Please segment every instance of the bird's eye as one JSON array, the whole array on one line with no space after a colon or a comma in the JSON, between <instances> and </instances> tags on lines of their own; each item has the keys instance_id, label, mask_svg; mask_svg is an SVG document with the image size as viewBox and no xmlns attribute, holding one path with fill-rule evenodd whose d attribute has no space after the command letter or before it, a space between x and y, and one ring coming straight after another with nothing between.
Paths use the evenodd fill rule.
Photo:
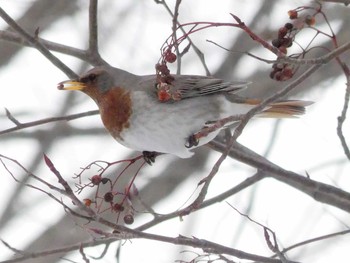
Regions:
<instances>
[{"instance_id":1,"label":"bird's eye","mask_svg":"<svg viewBox=\"0 0 350 263\"><path fill-rule=\"evenodd\" d=\"M90 74L86 76L81 78L80 81L84 83L93 82L96 78L97 77L96 74L90 73L92 74Z\"/></svg>"},{"instance_id":2,"label":"bird's eye","mask_svg":"<svg viewBox=\"0 0 350 263\"><path fill-rule=\"evenodd\" d=\"M96 74L90 74L88 77L89 81L94 81L96 78Z\"/></svg>"}]
</instances>

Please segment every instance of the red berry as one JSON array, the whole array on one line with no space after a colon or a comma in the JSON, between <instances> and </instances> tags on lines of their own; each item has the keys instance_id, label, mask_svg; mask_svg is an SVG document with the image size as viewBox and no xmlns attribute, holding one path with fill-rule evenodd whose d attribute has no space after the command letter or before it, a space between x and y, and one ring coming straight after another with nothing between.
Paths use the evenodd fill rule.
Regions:
<instances>
[{"instance_id":1,"label":"red berry","mask_svg":"<svg viewBox=\"0 0 350 263\"><path fill-rule=\"evenodd\" d=\"M282 79L282 73L280 72L276 72L275 76L274 74L274 79L278 81L281 81Z\"/></svg>"},{"instance_id":2,"label":"red berry","mask_svg":"<svg viewBox=\"0 0 350 263\"><path fill-rule=\"evenodd\" d=\"M90 199L85 199L83 200L85 205L85 206L90 207L92 202L92 200Z\"/></svg>"},{"instance_id":3,"label":"red berry","mask_svg":"<svg viewBox=\"0 0 350 263\"><path fill-rule=\"evenodd\" d=\"M288 13L290 19L296 19L298 16L298 14L296 10L289 10Z\"/></svg>"},{"instance_id":4,"label":"red berry","mask_svg":"<svg viewBox=\"0 0 350 263\"><path fill-rule=\"evenodd\" d=\"M166 64L158 64L160 63L156 64L156 70L160 72L161 74L166 75L170 74L170 70L168 68Z\"/></svg>"},{"instance_id":5,"label":"red berry","mask_svg":"<svg viewBox=\"0 0 350 263\"><path fill-rule=\"evenodd\" d=\"M93 185L97 185L100 184L101 180L102 182L102 177L99 175L94 175L93 177L92 175L91 182Z\"/></svg>"},{"instance_id":6,"label":"red berry","mask_svg":"<svg viewBox=\"0 0 350 263\"><path fill-rule=\"evenodd\" d=\"M124 206L120 205L122 204L117 203L113 205L113 209L116 211L119 211L120 212L124 210Z\"/></svg>"},{"instance_id":7,"label":"red berry","mask_svg":"<svg viewBox=\"0 0 350 263\"><path fill-rule=\"evenodd\" d=\"M282 38L285 37L288 31L289 30L285 27L281 27L278 31L278 38Z\"/></svg>"},{"instance_id":8,"label":"red berry","mask_svg":"<svg viewBox=\"0 0 350 263\"><path fill-rule=\"evenodd\" d=\"M171 63L175 62L177 57L174 53L170 52L167 52L165 55L165 60L170 63Z\"/></svg>"},{"instance_id":9,"label":"red berry","mask_svg":"<svg viewBox=\"0 0 350 263\"><path fill-rule=\"evenodd\" d=\"M311 26L315 25L315 21L316 23L315 18L316 17L309 15L308 14L305 18L305 23L310 26Z\"/></svg>"},{"instance_id":10,"label":"red berry","mask_svg":"<svg viewBox=\"0 0 350 263\"><path fill-rule=\"evenodd\" d=\"M281 42L280 39L274 39L273 41L272 39L272 44L274 47L279 48L281 46Z\"/></svg>"},{"instance_id":11,"label":"red berry","mask_svg":"<svg viewBox=\"0 0 350 263\"><path fill-rule=\"evenodd\" d=\"M159 91L158 89L158 100L161 102L165 102L170 100L171 98L171 96L168 91L164 89L160 89Z\"/></svg>"},{"instance_id":12,"label":"red berry","mask_svg":"<svg viewBox=\"0 0 350 263\"><path fill-rule=\"evenodd\" d=\"M292 78L294 74L292 68L288 67L287 67L282 70L283 80L286 80L291 78L291 76Z\"/></svg>"}]
</instances>

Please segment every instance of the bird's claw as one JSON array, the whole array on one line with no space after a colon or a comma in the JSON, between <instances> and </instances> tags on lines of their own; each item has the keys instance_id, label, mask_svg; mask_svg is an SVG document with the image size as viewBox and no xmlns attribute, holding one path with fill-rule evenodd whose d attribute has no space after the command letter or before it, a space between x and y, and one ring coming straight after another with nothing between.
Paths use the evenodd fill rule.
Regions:
<instances>
[{"instance_id":1,"label":"bird's claw","mask_svg":"<svg viewBox=\"0 0 350 263\"><path fill-rule=\"evenodd\" d=\"M155 158L159 155L157 152L144 151L142 152L143 156L144 159L147 164L151 165L155 162Z\"/></svg>"},{"instance_id":2,"label":"bird's claw","mask_svg":"<svg viewBox=\"0 0 350 263\"><path fill-rule=\"evenodd\" d=\"M193 134L189 136L186 144L185 145L186 148L191 148L198 145L199 144L199 140L198 136L195 135L197 134Z\"/></svg>"}]
</instances>

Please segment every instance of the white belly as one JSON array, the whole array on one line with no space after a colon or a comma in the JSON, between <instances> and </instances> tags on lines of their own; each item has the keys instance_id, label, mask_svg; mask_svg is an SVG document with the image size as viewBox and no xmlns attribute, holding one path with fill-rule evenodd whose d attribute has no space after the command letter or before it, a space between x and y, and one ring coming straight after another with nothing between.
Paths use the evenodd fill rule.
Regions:
<instances>
[{"instance_id":1,"label":"white belly","mask_svg":"<svg viewBox=\"0 0 350 263\"><path fill-rule=\"evenodd\" d=\"M189 149L185 147L190 136L199 131L205 126L206 121L210 121L217 120L237 113L228 113L231 104L221 95L206 96L183 100L172 103L161 103L150 96L145 96L144 92L133 92L132 99L133 102L138 101L137 105L133 104L133 110L130 121L130 127L120 134L123 139L120 143L130 148L140 151L153 151L173 154L183 158L190 158L193 154ZM206 138L201 138L197 147L207 143L216 137L219 131L209 134Z\"/></svg>"}]
</instances>

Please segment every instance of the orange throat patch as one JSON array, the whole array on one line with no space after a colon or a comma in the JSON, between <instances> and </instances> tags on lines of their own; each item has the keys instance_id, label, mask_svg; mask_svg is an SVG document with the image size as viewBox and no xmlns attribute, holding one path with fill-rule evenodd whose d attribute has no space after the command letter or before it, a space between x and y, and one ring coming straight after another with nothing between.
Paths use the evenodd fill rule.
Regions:
<instances>
[{"instance_id":1,"label":"orange throat patch","mask_svg":"<svg viewBox=\"0 0 350 263\"><path fill-rule=\"evenodd\" d=\"M105 127L115 139L120 140L124 140L121 136L121 132L126 128L130 126L129 120L132 113L132 104L130 96L130 92L128 92L124 89L119 87L114 87L105 93L99 96L95 96L95 100L99 107L101 118Z\"/></svg>"}]
</instances>

